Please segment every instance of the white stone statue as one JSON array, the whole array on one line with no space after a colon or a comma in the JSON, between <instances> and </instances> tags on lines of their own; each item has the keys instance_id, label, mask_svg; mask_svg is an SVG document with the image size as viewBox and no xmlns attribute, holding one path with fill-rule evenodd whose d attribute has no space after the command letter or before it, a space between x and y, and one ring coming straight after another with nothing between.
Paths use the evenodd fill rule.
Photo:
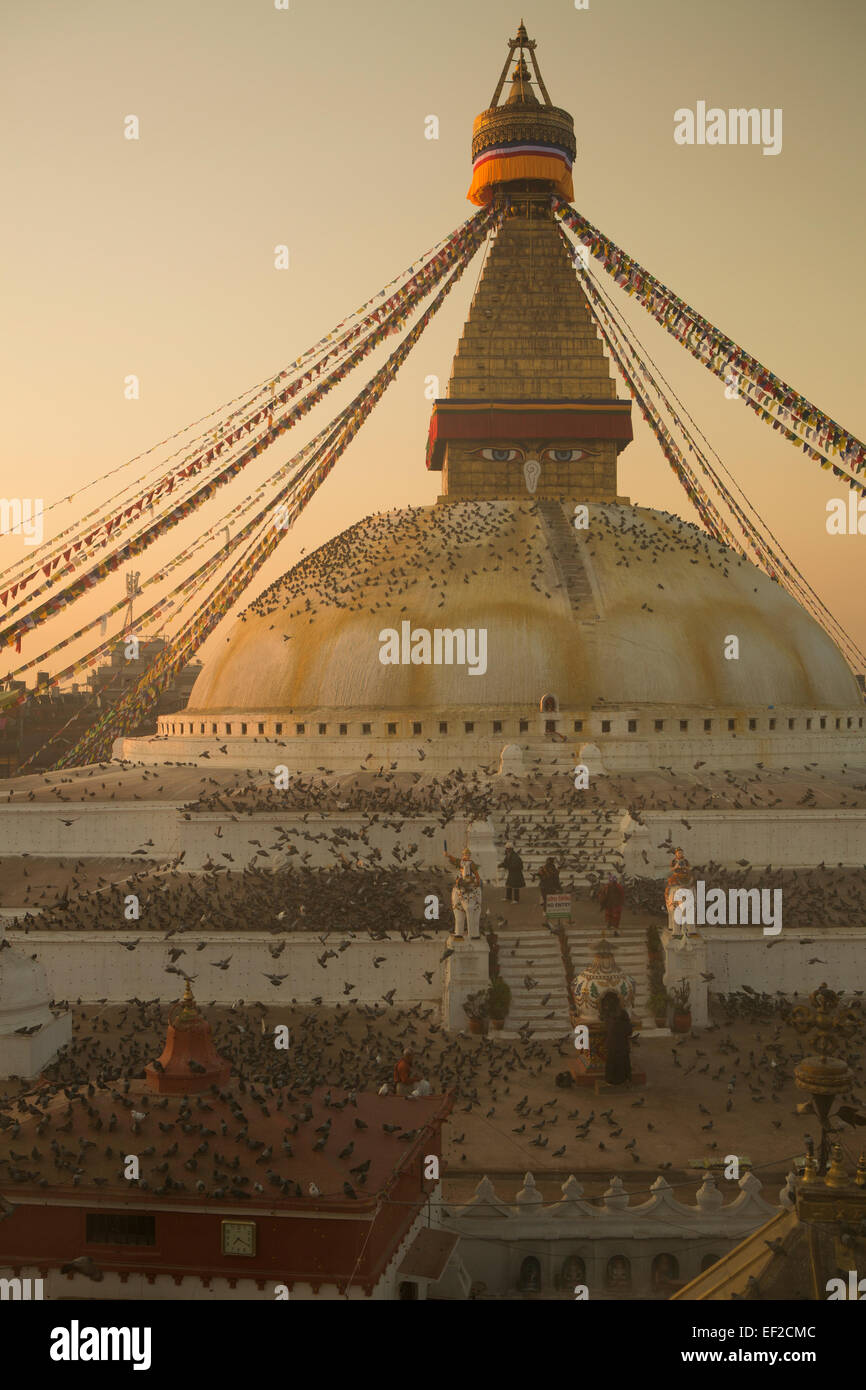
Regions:
<instances>
[{"instance_id":1,"label":"white stone statue","mask_svg":"<svg viewBox=\"0 0 866 1390\"><path fill-rule=\"evenodd\" d=\"M665 884L665 904L668 915L668 930L673 936L685 939L696 933L693 925L690 931L684 913L682 922L678 922L676 916L679 900L676 895L681 889L694 893L695 875L681 848L676 848L674 857L671 861L671 872Z\"/></svg>"},{"instance_id":2,"label":"white stone statue","mask_svg":"<svg viewBox=\"0 0 866 1390\"><path fill-rule=\"evenodd\" d=\"M446 852L446 857L458 870L452 890L451 903L455 918L454 937L461 938L467 936L471 939L480 938L480 924L482 900L481 878L478 866L472 859L468 848L463 851L459 860Z\"/></svg>"}]
</instances>

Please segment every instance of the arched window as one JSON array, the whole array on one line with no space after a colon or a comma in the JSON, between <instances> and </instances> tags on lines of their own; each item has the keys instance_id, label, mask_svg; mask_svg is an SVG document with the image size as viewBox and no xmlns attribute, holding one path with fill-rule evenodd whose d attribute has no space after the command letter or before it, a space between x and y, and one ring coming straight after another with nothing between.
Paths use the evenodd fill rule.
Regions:
<instances>
[{"instance_id":1,"label":"arched window","mask_svg":"<svg viewBox=\"0 0 866 1390\"><path fill-rule=\"evenodd\" d=\"M721 1259L721 1256L714 1253L706 1253L703 1257L701 1262L700 1271L702 1273L709 1269Z\"/></svg>"},{"instance_id":2,"label":"arched window","mask_svg":"<svg viewBox=\"0 0 866 1390\"><path fill-rule=\"evenodd\" d=\"M518 1285L518 1289L522 1292L539 1292L541 1288L541 1272L539 1259L531 1256L525 1258L521 1264Z\"/></svg>"},{"instance_id":3,"label":"arched window","mask_svg":"<svg viewBox=\"0 0 866 1390\"><path fill-rule=\"evenodd\" d=\"M558 713L558 702L555 695L548 693L541 697L539 709L542 713L553 714Z\"/></svg>"},{"instance_id":4,"label":"arched window","mask_svg":"<svg viewBox=\"0 0 866 1390\"><path fill-rule=\"evenodd\" d=\"M622 1290L631 1288L631 1270L629 1260L622 1255L612 1256L607 1265L605 1282L607 1290Z\"/></svg>"},{"instance_id":5,"label":"arched window","mask_svg":"<svg viewBox=\"0 0 866 1390\"><path fill-rule=\"evenodd\" d=\"M656 1256L652 1263L651 1270L651 1280L653 1288L657 1290L663 1290L679 1279L679 1262L673 1255L666 1252Z\"/></svg>"}]
</instances>

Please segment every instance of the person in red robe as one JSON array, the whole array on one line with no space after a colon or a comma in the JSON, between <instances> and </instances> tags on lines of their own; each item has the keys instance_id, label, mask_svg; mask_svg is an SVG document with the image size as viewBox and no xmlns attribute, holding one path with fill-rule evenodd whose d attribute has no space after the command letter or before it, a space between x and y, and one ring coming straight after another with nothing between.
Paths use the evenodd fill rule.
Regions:
<instances>
[{"instance_id":1,"label":"person in red robe","mask_svg":"<svg viewBox=\"0 0 866 1390\"><path fill-rule=\"evenodd\" d=\"M619 936L618 929L624 902L625 891L623 886L614 875L610 875L607 883L599 893L599 902L605 913L606 927L611 929L613 936Z\"/></svg>"},{"instance_id":2,"label":"person in red robe","mask_svg":"<svg viewBox=\"0 0 866 1390\"><path fill-rule=\"evenodd\" d=\"M402 1096L409 1096L420 1079L413 1073L413 1054L411 1048L406 1048L402 1056L395 1066L393 1079L396 1094Z\"/></svg>"}]
</instances>

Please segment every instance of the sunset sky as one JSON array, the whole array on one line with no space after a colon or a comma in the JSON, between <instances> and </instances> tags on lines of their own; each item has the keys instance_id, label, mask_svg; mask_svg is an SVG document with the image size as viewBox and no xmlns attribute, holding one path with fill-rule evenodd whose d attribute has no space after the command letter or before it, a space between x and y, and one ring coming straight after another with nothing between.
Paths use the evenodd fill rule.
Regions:
<instances>
[{"instance_id":1,"label":"sunset sky","mask_svg":"<svg viewBox=\"0 0 866 1390\"><path fill-rule=\"evenodd\" d=\"M468 216L472 119L488 104L521 13L517 2L292 0L286 12L267 0L7 0L2 13L3 228L2 495L55 502L281 369ZM705 316L859 438L866 436L863 378L863 265L866 8L857 0L610 1L532 0L522 12L552 100L573 113L577 140L575 207ZM827 499L847 495L838 482L760 422L604 276L604 282L729 469L834 614L866 648L866 536L828 536ZM434 501L441 478L424 470L429 373L444 386L481 262L477 257L366 425L263 572L249 599L307 551L370 512ZM775 158L752 146L681 146L674 141L674 112L703 100L709 106L783 109L783 146ZM327 421L380 364L372 357L311 418L192 520L135 562L143 575L205 528ZM636 409L635 438L620 459L620 487L635 503L696 516ZM46 538L146 470L144 461L46 515ZM60 620L72 630L123 594L122 572ZM0 674L60 639L56 622L26 638L21 657L0 654ZM20 537L3 537L0 558L4 568L23 554ZM275 271L273 249L288 244L292 268ZM140 377L141 400L124 400L124 377ZM123 139L124 117L140 120L140 140ZM438 116L440 139L425 139L425 117ZM225 625L202 651L225 639Z\"/></svg>"}]
</instances>

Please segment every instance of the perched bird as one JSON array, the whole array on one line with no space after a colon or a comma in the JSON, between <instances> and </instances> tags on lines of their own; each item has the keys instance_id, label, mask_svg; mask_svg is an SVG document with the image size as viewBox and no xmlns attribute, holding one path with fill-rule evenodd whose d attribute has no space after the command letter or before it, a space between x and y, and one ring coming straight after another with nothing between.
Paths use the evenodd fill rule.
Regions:
<instances>
[{"instance_id":1,"label":"perched bird","mask_svg":"<svg viewBox=\"0 0 866 1390\"><path fill-rule=\"evenodd\" d=\"M60 1266L60 1273L73 1275L80 1274L95 1282L101 1282L104 1278L104 1273L89 1255L82 1255Z\"/></svg>"}]
</instances>

